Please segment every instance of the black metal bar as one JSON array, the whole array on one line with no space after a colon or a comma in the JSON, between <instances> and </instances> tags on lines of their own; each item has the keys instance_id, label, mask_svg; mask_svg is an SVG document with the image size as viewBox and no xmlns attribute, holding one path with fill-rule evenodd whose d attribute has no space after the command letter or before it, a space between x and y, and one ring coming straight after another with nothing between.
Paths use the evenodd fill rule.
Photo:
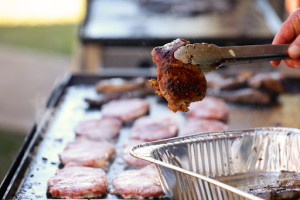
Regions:
<instances>
[{"instance_id":1,"label":"black metal bar","mask_svg":"<svg viewBox=\"0 0 300 200\"><path fill-rule=\"evenodd\" d=\"M153 38L149 39L141 38L130 38L132 39L126 38L111 39L87 38L81 38L82 43L84 44L93 43L93 44L98 43L104 46L141 46L150 47L161 46L172 41L177 38ZM264 38L252 38L243 37L239 38L183 38L193 43L202 43L202 42L215 44L219 46L233 46L250 45L267 44L271 44L273 39L273 38L268 37Z\"/></svg>"}]
</instances>

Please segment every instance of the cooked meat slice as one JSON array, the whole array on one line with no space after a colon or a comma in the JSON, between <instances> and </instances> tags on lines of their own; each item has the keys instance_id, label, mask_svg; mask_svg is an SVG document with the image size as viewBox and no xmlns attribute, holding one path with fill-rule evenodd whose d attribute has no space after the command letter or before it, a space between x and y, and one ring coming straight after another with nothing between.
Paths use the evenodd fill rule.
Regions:
<instances>
[{"instance_id":1,"label":"cooked meat slice","mask_svg":"<svg viewBox=\"0 0 300 200\"><path fill-rule=\"evenodd\" d=\"M70 162L79 166L95 167L100 168L104 168L108 166L109 164L109 160L115 153L115 146L107 142L99 142L81 139L82 140L76 140L73 142L68 143L64 150L59 156L60 159L63 164L66 164Z\"/></svg>"},{"instance_id":2,"label":"cooked meat slice","mask_svg":"<svg viewBox=\"0 0 300 200\"><path fill-rule=\"evenodd\" d=\"M161 188L161 187L157 173L153 164L152 164L138 170L129 170L124 172L120 174L115 178L113 179L112 183L114 187L116 193L120 194L123 198L136 198L141 199L145 198L158 197L165 195L164 194Z\"/></svg>"},{"instance_id":3,"label":"cooked meat slice","mask_svg":"<svg viewBox=\"0 0 300 200\"><path fill-rule=\"evenodd\" d=\"M105 140L107 141L117 137L118 134L121 127L121 121L115 118L103 118L101 119L96 119L84 121L81 122L76 126L75 131L77 137L84 137L89 139L98 141Z\"/></svg>"},{"instance_id":4,"label":"cooked meat slice","mask_svg":"<svg viewBox=\"0 0 300 200\"><path fill-rule=\"evenodd\" d=\"M246 81L250 79L251 77L255 76L255 72L250 70L240 70L238 73L236 78L240 80Z\"/></svg>"},{"instance_id":5,"label":"cooked meat slice","mask_svg":"<svg viewBox=\"0 0 300 200\"><path fill-rule=\"evenodd\" d=\"M226 124L217 120L198 119L194 118L189 118L191 119L188 119L186 124L184 128L180 131L178 136L186 136L198 133L205 132L211 132L224 131L228 128Z\"/></svg>"},{"instance_id":6,"label":"cooked meat slice","mask_svg":"<svg viewBox=\"0 0 300 200\"><path fill-rule=\"evenodd\" d=\"M91 106L101 106L106 103L112 100L121 99L141 98L144 98L147 94L151 94L150 93L149 87L151 90L151 93L153 93L153 88L151 88L148 85L148 88L142 88L138 90L122 92L117 92L106 94L100 93L102 94L97 94L97 96L93 95L85 98L84 100Z\"/></svg>"},{"instance_id":7,"label":"cooked meat slice","mask_svg":"<svg viewBox=\"0 0 300 200\"><path fill-rule=\"evenodd\" d=\"M100 80L96 86L97 93L98 92L106 93L107 94L116 92L129 91L137 89L144 86L144 85L146 81L144 78L136 78L131 80L127 80L122 78L111 78L113 79Z\"/></svg>"},{"instance_id":8,"label":"cooked meat slice","mask_svg":"<svg viewBox=\"0 0 300 200\"><path fill-rule=\"evenodd\" d=\"M122 100L114 100L102 106L101 113L103 117L114 117L124 122L132 120L137 118L146 114L149 109L150 104L145 100L141 99L126 99Z\"/></svg>"},{"instance_id":9,"label":"cooked meat slice","mask_svg":"<svg viewBox=\"0 0 300 200\"><path fill-rule=\"evenodd\" d=\"M255 88L263 88L268 90L273 91L280 93L284 91L284 87L282 83L282 78L278 72L274 72L270 73L261 73L254 76L249 79L248 82L249 86Z\"/></svg>"},{"instance_id":10,"label":"cooked meat slice","mask_svg":"<svg viewBox=\"0 0 300 200\"><path fill-rule=\"evenodd\" d=\"M174 53L179 47L184 46L191 43L187 41L182 39L177 39L161 47L155 47L151 53L153 57L153 61L157 64L157 80L153 79L149 80L149 85L157 90L157 95L165 97L168 102L168 107L174 112L180 111L185 112L189 111L188 108L191 102L200 101L205 97L207 87L206 80L199 67L195 65L186 64L174 58Z\"/></svg>"},{"instance_id":11,"label":"cooked meat slice","mask_svg":"<svg viewBox=\"0 0 300 200\"><path fill-rule=\"evenodd\" d=\"M258 90L251 88L244 88L246 89L241 89L234 91L223 91L217 95L225 100L238 103L257 104L265 104L263 105L270 104L272 101L272 96L270 93L262 92Z\"/></svg>"},{"instance_id":12,"label":"cooked meat slice","mask_svg":"<svg viewBox=\"0 0 300 200\"><path fill-rule=\"evenodd\" d=\"M210 72L205 75L207 83L207 86L208 88L217 89L221 88L222 84L223 85L226 78L224 77L220 74L216 72Z\"/></svg>"},{"instance_id":13,"label":"cooked meat slice","mask_svg":"<svg viewBox=\"0 0 300 200\"><path fill-rule=\"evenodd\" d=\"M229 111L229 109L224 100L220 99L221 98L210 97L206 97L203 101L199 102L192 103L190 107L190 112L188 112L188 117L190 118L209 119L213 119L222 121L226 121Z\"/></svg>"},{"instance_id":14,"label":"cooked meat slice","mask_svg":"<svg viewBox=\"0 0 300 200\"><path fill-rule=\"evenodd\" d=\"M145 116L140 118L135 121L131 130L130 137L130 138L135 139L146 141L153 141L161 139L165 139L176 136L178 129L178 127L176 123L172 119L167 117L165 118L160 118L149 116Z\"/></svg>"},{"instance_id":15,"label":"cooked meat slice","mask_svg":"<svg viewBox=\"0 0 300 200\"><path fill-rule=\"evenodd\" d=\"M98 198L102 196L106 191L108 184L108 180L105 175L105 172L101 169L86 167L81 167L75 166L77 167L68 167L58 170L55 175L48 180L47 185L47 192L53 196L51 197L60 198L74 199L85 198Z\"/></svg>"},{"instance_id":16,"label":"cooked meat slice","mask_svg":"<svg viewBox=\"0 0 300 200\"><path fill-rule=\"evenodd\" d=\"M130 150L133 146L144 143L144 141L140 140L131 140L129 141L123 145L123 149L122 156L126 163L132 166L141 167L145 166L152 163L145 161L141 159L136 158L130 155Z\"/></svg>"},{"instance_id":17,"label":"cooked meat slice","mask_svg":"<svg viewBox=\"0 0 300 200\"><path fill-rule=\"evenodd\" d=\"M235 89L248 86L247 85L247 80L254 76L256 74L252 71L246 70L240 70L237 75L238 76L232 77L225 77L216 72L212 72L207 74L206 77L207 83L209 88L213 89L214 91L223 90L228 90Z\"/></svg>"}]
</instances>

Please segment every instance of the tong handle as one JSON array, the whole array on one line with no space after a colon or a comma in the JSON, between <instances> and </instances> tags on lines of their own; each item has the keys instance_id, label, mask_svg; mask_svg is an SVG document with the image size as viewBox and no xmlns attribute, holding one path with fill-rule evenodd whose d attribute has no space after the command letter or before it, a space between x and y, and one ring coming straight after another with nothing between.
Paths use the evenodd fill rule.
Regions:
<instances>
[{"instance_id":1,"label":"tong handle","mask_svg":"<svg viewBox=\"0 0 300 200\"><path fill-rule=\"evenodd\" d=\"M263 62L277 60L283 60L289 58L289 56L287 55L283 56L277 56L273 57L275 56L267 57L257 57L242 59L244 58L235 59L235 61L228 61L225 59L221 60L220 62L220 66L227 65L234 65L243 64L252 63Z\"/></svg>"},{"instance_id":2,"label":"tong handle","mask_svg":"<svg viewBox=\"0 0 300 200\"><path fill-rule=\"evenodd\" d=\"M220 49L221 58L224 59L236 58L237 59L242 58L240 59L262 58L260 59L267 58L274 58L274 60L279 60L275 58L278 57L284 57L288 58L288 49L290 45L291 44L279 44L275 45L259 45L241 46L237 46L219 47Z\"/></svg>"}]
</instances>

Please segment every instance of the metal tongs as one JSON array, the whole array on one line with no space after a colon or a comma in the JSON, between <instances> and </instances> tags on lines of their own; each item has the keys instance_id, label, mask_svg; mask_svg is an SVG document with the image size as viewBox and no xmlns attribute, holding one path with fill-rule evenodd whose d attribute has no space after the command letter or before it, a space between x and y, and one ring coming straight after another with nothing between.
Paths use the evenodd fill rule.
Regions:
<instances>
[{"instance_id":1,"label":"metal tongs","mask_svg":"<svg viewBox=\"0 0 300 200\"><path fill-rule=\"evenodd\" d=\"M262 45L240 46L233 46L219 47L213 44L201 43L197 43L195 44L191 44L181 47L174 53L174 57L182 62L187 64L191 64L199 66L202 72L209 72L215 70L219 67L223 65L232 65L250 63L261 62L275 60L280 60L284 59L289 58L287 51L290 44L270 45Z\"/></svg>"}]
</instances>

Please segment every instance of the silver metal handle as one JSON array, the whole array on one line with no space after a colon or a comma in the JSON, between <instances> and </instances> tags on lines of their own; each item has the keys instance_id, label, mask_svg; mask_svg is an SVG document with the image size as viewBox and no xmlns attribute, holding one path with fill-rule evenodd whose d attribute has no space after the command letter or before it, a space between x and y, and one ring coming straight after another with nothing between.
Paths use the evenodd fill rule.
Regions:
<instances>
[{"instance_id":1,"label":"silver metal handle","mask_svg":"<svg viewBox=\"0 0 300 200\"><path fill-rule=\"evenodd\" d=\"M238 59L239 58L243 58L243 59L247 58L251 59L252 58L257 58L286 57L288 56L288 52L287 52L290 45L291 44L280 44L278 45L259 45L241 46L237 46L219 47L219 51L221 55L222 59L234 58Z\"/></svg>"}]
</instances>

